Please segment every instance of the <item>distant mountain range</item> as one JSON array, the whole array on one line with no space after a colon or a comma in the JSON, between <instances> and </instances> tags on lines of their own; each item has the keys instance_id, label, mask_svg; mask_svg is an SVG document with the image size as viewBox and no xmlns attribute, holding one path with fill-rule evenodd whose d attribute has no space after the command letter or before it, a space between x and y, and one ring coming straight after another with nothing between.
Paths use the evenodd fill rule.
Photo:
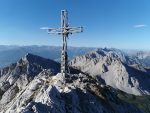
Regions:
<instances>
[{"instance_id":1,"label":"distant mountain range","mask_svg":"<svg viewBox=\"0 0 150 113\"><path fill-rule=\"evenodd\" d=\"M14 46L0 45L0 68L4 67L16 62L23 56L28 53L34 54L42 57L54 60L59 62L60 61L60 57L61 47L57 46L35 46L37 45L29 46ZM113 49L117 52L123 56L125 56L127 61L127 59L129 57L133 57L135 58L134 61L135 62L136 59L144 65L146 66L150 66L150 51L127 50L123 50ZM68 55L70 60L77 56L83 55L89 52L97 49L98 48L84 47L68 47ZM128 61L129 62L133 63L132 61Z\"/></svg>"},{"instance_id":2,"label":"distant mountain range","mask_svg":"<svg viewBox=\"0 0 150 113\"><path fill-rule=\"evenodd\" d=\"M45 58L52 59L59 62L60 61L60 57L61 47L53 46L35 46L37 45L29 46L5 46L1 45L0 48L0 68L10 65L11 63L15 63L16 62L23 56L28 53L31 53ZM95 48L88 48L80 47L82 48L74 47L69 47L68 50L68 54L70 59L71 59L76 56L85 54L86 53L92 50L95 50Z\"/></svg>"}]
</instances>

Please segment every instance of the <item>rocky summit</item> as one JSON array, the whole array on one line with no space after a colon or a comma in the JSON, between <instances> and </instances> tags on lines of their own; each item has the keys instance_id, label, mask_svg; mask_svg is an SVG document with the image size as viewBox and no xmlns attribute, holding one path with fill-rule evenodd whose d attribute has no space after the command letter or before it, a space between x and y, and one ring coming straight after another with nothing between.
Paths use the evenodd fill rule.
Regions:
<instances>
[{"instance_id":1,"label":"rocky summit","mask_svg":"<svg viewBox=\"0 0 150 113\"><path fill-rule=\"evenodd\" d=\"M103 83L105 79L99 77L95 77L93 73L89 74L83 73L84 70L80 71L80 73L76 74L68 74L68 76L64 77L59 73L60 69L60 64L54 61L30 54L28 54L23 57L16 63L4 68L0 70L0 113L144 113L143 111L133 104L121 99L119 95L129 95L126 93L121 91L117 88L112 87L107 85ZM112 59L107 59L109 66L113 62L121 63L121 61ZM104 73L110 71L106 64L106 66L102 68ZM87 60L89 59L84 59Z\"/></svg>"},{"instance_id":2,"label":"rocky summit","mask_svg":"<svg viewBox=\"0 0 150 113\"><path fill-rule=\"evenodd\" d=\"M134 106L125 102L121 100L117 97L117 91L113 89L110 87L102 87L100 84L90 77L83 74L79 74L69 75L69 77L65 78L60 74L54 75L51 71L47 70L44 70L35 77L32 81L22 88L19 88L16 83L13 87L9 89L11 90L8 90L9 94L5 93L4 93L0 102L1 107L0 108L1 112L4 113L128 113L142 113L141 111Z\"/></svg>"}]
</instances>

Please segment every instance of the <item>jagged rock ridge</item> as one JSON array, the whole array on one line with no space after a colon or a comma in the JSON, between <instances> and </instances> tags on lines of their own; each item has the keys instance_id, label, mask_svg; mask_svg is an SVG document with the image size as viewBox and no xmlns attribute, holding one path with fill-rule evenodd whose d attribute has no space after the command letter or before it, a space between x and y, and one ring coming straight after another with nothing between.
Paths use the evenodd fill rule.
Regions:
<instances>
[{"instance_id":1,"label":"jagged rock ridge","mask_svg":"<svg viewBox=\"0 0 150 113\"><path fill-rule=\"evenodd\" d=\"M50 60L44 59L40 57L28 54L18 62L12 65L1 70L0 83L0 112L3 113L61 113L69 113L67 112L76 113L133 113L143 113L134 106L121 100L117 96L118 92L119 91L107 86L103 86L100 81L90 76L83 74L71 74L66 77L62 77L60 73L56 74L61 66L58 63Z\"/></svg>"},{"instance_id":2,"label":"jagged rock ridge","mask_svg":"<svg viewBox=\"0 0 150 113\"><path fill-rule=\"evenodd\" d=\"M97 78L106 85L109 85L115 88L117 88L125 92L136 95L149 94L150 94L150 76L149 69L145 68L140 62L137 58L133 57L132 58L127 56L127 55L122 53L122 52L115 49L97 49L99 50L95 51L89 53L85 55L79 56L70 61L70 66L71 66L80 70L92 76Z\"/></svg>"},{"instance_id":3,"label":"jagged rock ridge","mask_svg":"<svg viewBox=\"0 0 150 113\"><path fill-rule=\"evenodd\" d=\"M23 89L33 80L35 76L36 76L42 71L45 69L52 69L50 70L54 73L58 73L60 69L60 64L51 60L42 58L42 57L37 56L30 54L26 54L25 56L21 58L18 62L11 65L0 70L0 100L1 98L0 104L5 105L15 96L18 91L18 90Z\"/></svg>"},{"instance_id":4,"label":"jagged rock ridge","mask_svg":"<svg viewBox=\"0 0 150 113\"><path fill-rule=\"evenodd\" d=\"M11 101L7 103L8 104L2 107L1 106L2 113L34 113L69 113L67 112L76 113L117 113L115 112L122 113L127 113L125 112L132 113L142 113L141 111L134 106L125 102L124 102L117 97L117 91L109 87L101 87L99 83L98 83L93 79L92 78L82 74L76 75L70 75L69 74L70 78L65 78L60 74L55 75L55 76L49 71L44 71L42 72L29 83L24 90L20 90Z\"/></svg>"}]
</instances>

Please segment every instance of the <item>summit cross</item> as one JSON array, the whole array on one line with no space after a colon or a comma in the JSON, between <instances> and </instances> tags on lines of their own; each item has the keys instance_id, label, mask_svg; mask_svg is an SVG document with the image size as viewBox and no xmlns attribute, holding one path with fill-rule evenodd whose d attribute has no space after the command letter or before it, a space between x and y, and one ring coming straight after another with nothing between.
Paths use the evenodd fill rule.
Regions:
<instances>
[{"instance_id":1,"label":"summit cross","mask_svg":"<svg viewBox=\"0 0 150 113\"><path fill-rule=\"evenodd\" d=\"M83 32L83 27L70 27L68 21L68 14L67 10L61 10L61 27L59 28L49 28L45 27L40 29L46 29L49 35L50 34L54 34L61 35L62 37L62 44L61 59L61 74L64 76L66 76L67 73L70 73L68 63L67 47L67 39L68 39L70 34Z\"/></svg>"}]
</instances>

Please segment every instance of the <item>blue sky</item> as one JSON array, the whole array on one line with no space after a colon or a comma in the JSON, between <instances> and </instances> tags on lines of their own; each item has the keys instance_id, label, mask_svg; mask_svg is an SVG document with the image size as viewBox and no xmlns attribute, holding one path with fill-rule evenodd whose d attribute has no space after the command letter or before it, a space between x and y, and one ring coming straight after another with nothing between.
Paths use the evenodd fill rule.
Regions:
<instances>
[{"instance_id":1,"label":"blue sky","mask_svg":"<svg viewBox=\"0 0 150 113\"><path fill-rule=\"evenodd\" d=\"M44 31L39 29L46 26L51 27L60 27L60 10L67 9L69 13L69 22L71 26L78 26L82 25L84 28L84 33L75 34L71 35L69 41L69 46L75 46L98 47L111 47L123 49L150 49L150 0L0 0L0 45L57 45L57 46L61 45L61 37L53 35L49 35Z\"/></svg>"}]
</instances>

